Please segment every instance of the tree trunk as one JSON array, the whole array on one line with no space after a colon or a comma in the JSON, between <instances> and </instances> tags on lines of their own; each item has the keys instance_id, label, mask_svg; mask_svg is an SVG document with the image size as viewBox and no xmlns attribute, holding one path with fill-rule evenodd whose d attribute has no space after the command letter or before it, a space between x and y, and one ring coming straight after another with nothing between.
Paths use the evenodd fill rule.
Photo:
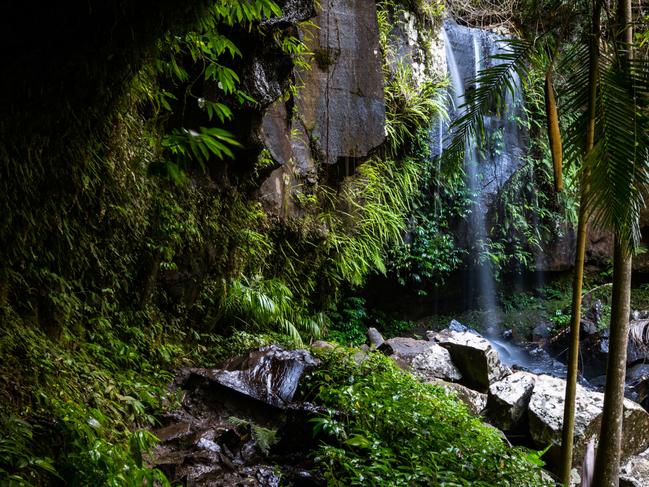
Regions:
<instances>
[{"instance_id":1,"label":"tree trunk","mask_svg":"<svg viewBox=\"0 0 649 487\"><path fill-rule=\"evenodd\" d=\"M563 189L562 170L562 161L563 153L558 114L554 90L552 72L552 60L546 71L544 88L546 115L547 127L553 165L554 175L555 191L560 193Z\"/></svg>"},{"instance_id":2,"label":"tree trunk","mask_svg":"<svg viewBox=\"0 0 649 487\"><path fill-rule=\"evenodd\" d=\"M577 382L580 339L580 330L583 276L587 231L587 222L588 216L585 210L585 201L584 197L589 175L584 173L581 179L580 207L577 231L577 243L574 272L570 330L571 330L571 339L569 353L562 433L561 468L561 482L565 485L569 485L573 451L574 435L575 402ZM600 20L602 0L594 0L589 54L589 81L588 120L586 133L585 156L593 149L595 134L595 111L597 92L599 56Z\"/></svg>"},{"instance_id":3,"label":"tree trunk","mask_svg":"<svg viewBox=\"0 0 649 487\"><path fill-rule=\"evenodd\" d=\"M614 253L614 268L612 298L611 321L603 414L595 467L594 487L617 487L619 482L619 467L622 436L623 410L629 320L630 306L631 274L632 258L627 246L616 238Z\"/></svg>"},{"instance_id":4,"label":"tree trunk","mask_svg":"<svg viewBox=\"0 0 649 487\"><path fill-rule=\"evenodd\" d=\"M630 305L632 257L629 242L621 241L616 234L614 248L614 265L611 318L604 404L599 441L596 459L593 486L598 487L617 487L619 483L619 468L623 427L623 411ZM632 45L633 41L631 0L619 0L617 17L620 28L618 40L621 59L629 70L629 61L632 57Z\"/></svg>"}]
</instances>

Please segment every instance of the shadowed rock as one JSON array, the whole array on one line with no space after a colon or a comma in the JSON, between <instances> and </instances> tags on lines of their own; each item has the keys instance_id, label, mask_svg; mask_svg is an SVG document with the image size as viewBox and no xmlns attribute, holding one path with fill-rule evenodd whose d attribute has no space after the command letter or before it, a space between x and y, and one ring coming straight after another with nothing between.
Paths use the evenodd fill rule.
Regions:
<instances>
[{"instance_id":1,"label":"shadowed rock","mask_svg":"<svg viewBox=\"0 0 649 487\"><path fill-rule=\"evenodd\" d=\"M166 425L154 432L161 441L152 456L152 464L164 472L172 482L180 482L184 485L211 487L240 485L266 487L284 485L323 485L321 479L307 471L313 466L305 460L304 451L315 446L309 419L323 413L322 409L307 403L292 402L300 379L306 371L317 365L317 360L304 350L285 350L276 346L268 346L229 361L220 369L181 369L174 385L183 391L181 408L166 415L163 420Z\"/></svg>"},{"instance_id":2,"label":"shadowed rock","mask_svg":"<svg viewBox=\"0 0 649 487\"><path fill-rule=\"evenodd\" d=\"M374 327L370 327L367 332L368 339L371 349L375 349L380 347L385 341L380 332Z\"/></svg>"},{"instance_id":3,"label":"shadowed rock","mask_svg":"<svg viewBox=\"0 0 649 487\"><path fill-rule=\"evenodd\" d=\"M229 360L221 369L192 369L193 373L204 377L230 389L277 407L284 407L292 400L297 388L299 381L305 372L318 365L319 361L305 350L284 350L274 344L251 352L247 355Z\"/></svg>"}]
</instances>

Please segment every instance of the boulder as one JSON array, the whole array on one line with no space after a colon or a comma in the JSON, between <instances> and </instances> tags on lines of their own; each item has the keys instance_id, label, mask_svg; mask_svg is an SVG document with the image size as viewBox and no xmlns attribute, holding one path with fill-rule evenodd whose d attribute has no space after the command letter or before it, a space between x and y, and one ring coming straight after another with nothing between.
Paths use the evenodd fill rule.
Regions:
<instances>
[{"instance_id":1,"label":"boulder","mask_svg":"<svg viewBox=\"0 0 649 487\"><path fill-rule=\"evenodd\" d=\"M412 360L410 369L413 374L423 380L428 380L432 378L442 379L452 381L460 381L462 378L462 374L452 361L450 354L446 349L434 343L432 347L420 354L415 356Z\"/></svg>"},{"instance_id":2,"label":"boulder","mask_svg":"<svg viewBox=\"0 0 649 487\"><path fill-rule=\"evenodd\" d=\"M380 332L374 327L370 327L367 332L368 339L371 349L375 349L380 347L385 341Z\"/></svg>"},{"instance_id":3,"label":"boulder","mask_svg":"<svg viewBox=\"0 0 649 487\"><path fill-rule=\"evenodd\" d=\"M560 454L561 431L563 422L565 384L564 380L543 375L536 377L536 382L530 399L528 412L530 436L538 448L543 448L552 445L546 456L551 465L558 466ZM577 385L574 440L573 465L580 465L583 458L586 445L591 438L597 438L600 427L604 394L597 392L589 391ZM629 400L624 401L624 415L622 449L622 458L626 458L644 450L649 443L649 414L639 405Z\"/></svg>"},{"instance_id":4,"label":"boulder","mask_svg":"<svg viewBox=\"0 0 649 487\"><path fill-rule=\"evenodd\" d=\"M627 364L630 365L637 363L649 361L649 320L645 319L646 320L634 320L629 322L629 338L627 348Z\"/></svg>"},{"instance_id":5,"label":"boulder","mask_svg":"<svg viewBox=\"0 0 649 487\"><path fill-rule=\"evenodd\" d=\"M337 345L331 342L326 341L322 340L316 340L311 344L311 348L314 349L318 350L327 349L334 349L338 346Z\"/></svg>"},{"instance_id":6,"label":"boulder","mask_svg":"<svg viewBox=\"0 0 649 487\"><path fill-rule=\"evenodd\" d=\"M460 384L446 381L439 379L432 379L425 381L430 384L441 386L448 392L453 394L466 405L471 413L475 415L480 415L484 410L487 405L487 395L476 391Z\"/></svg>"},{"instance_id":7,"label":"boulder","mask_svg":"<svg viewBox=\"0 0 649 487\"><path fill-rule=\"evenodd\" d=\"M499 380L508 375L511 371L501 363L498 353L492 346L489 341L477 334L468 331L460 332L447 329L435 334L427 334L428 338L434 340L449 351L452 360L463 375L462 383L467 386L480 392L487 392L490 384Z\"/></svg>"},{"instance_id":8,"label":"boulder","mask_svg":"<svg viewBox=\"0 0 649 487\"><path fill-rule=\"evenodd\" d=\"M392 338L384 342L379 349L390 356L401 368L411 371L413 374L423 380L436 379L441 379L453 381L457 381L462 378L462 374L454 364L448 351L434 342L409 338L398 337Z\"/></svg>"},{"instance_id":9,"label":"boulder","mask_svg":"<svg viewBox=\"0 0 649 487\"><path fill-rule=\"evenodd\" d=\"M628 461L621 466L619 483L620 487L645 487L649 485L649 449L638 455L630 457Z\"/></svg>"},{"instance_id":10,"label":"boulder","mask_svg":"<svg viewBox=\"0 0 649 487\"><path fill-rule=\"evenodd\" d=\"M525 372L516 372L501 380L490 385L487 402L487 415L493 425L504 431L513 431L519 428L526 417L527 409L536 380L536 375Z\"/></svg>"},{"instance_id":11,"label":"boulder","mask_svg":"<svg viewBox=\"0 0 649 487\"><path fill-rule=\"evenodd\" d=\"M221 369L190 369L193 374L198 375L229 389L261 401L269 405L282 408L291 402L296 391L301 377L309 370L318 365L319 361L305 350L285 350L275 345L271 345L250 352L246 355L232 359L226 362Z\"/></svg>"}]
</instances>

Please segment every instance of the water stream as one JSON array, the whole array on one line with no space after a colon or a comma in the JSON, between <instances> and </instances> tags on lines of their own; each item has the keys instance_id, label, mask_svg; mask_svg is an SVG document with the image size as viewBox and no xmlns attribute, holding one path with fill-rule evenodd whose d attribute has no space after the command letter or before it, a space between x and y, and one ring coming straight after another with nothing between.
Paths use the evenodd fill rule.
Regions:
<instances>
[{"instance_id":1,"label":"water stream","mask_svg":"<svg viewBox=\"0 0 649 487\"><path fill-rule=\"evenodd\" d=\"M507 94L506 107L503 113L484 115L485 138L479 148L477 140L466 140L464 166L467 187L473 199L471 211L465 225L474 264L472 275L474 282L469 291L477 294L476 305L485 312L482 325L486 335L505 363L537 373L547 373L558 376L565 375L564 367L541 349L528 349L502 337L496 294L496 282L489 254L489 209L494 198L516 171L522 167L525 148L525 138L516 119L522 116L522 104L523 96L520 80L515 78L513 94ZM447 19L442 33L444 42L447 67L450 82L449 99L449 111L452 120L462 116L471 100L472 93L479 87L475 79L481 70L504 61L492 58L507 48L503 37L480 29L463 27ZM449 138L448 128L441 120L437 126L436 149L441 153ZM540 262L541 255L535 254L536 263Z\"/></svg>"}]
</instances>

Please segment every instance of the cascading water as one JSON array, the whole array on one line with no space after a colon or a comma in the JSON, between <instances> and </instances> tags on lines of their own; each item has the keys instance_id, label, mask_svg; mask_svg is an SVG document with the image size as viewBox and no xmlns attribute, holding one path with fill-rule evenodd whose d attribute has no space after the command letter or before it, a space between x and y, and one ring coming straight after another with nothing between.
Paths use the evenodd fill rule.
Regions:
<instances>
[{"instance_id":1,"label":"cascading water","mask_svg":"<svg viewBox=\"0 0 649 487\"><path fill-rule=\"evenodd\" d=\"M487 216L491 200L520 166L525 145L514 117L522 99L520 83L515 79L515 93L507 99L507 108L501 116L489 115L484 117L486 147L479 147L473 139L466 142L464 164L467 187L474 200L466 229L474 255L475 266L474 273L477 289L472 290L478 295L477 305L486 311L486 329L496 328L496 287L490 260L488 256L488 233ZM476 89L475 78L481 70L491 64L501 62L492 58L503 50L502 37L483 30L461 26L446 20L443 31L447 68L451 84L449 109L452 119L462 115L466 104L471 103L471 93Z\"/></svg>"},{"instance_id":2,"label":"cascading water","mask_svg":"<svg viewBox=\"0 0 649 487\"><path fill-rule=\"evenodd\" d=\"M487 337L498 351L503 361L511 365L518 365L530 370L561 375L562 371L555 361L547 357L533 357L524 349L499 337L495 281L488 253L488 211L493 198L521 166L526 143L515 119L522 114L522 92L520 79L514 78L514 94L507 94L505 113L486 115L483 120L485 130L484 147L478 147L476 140L467 140L465 148L464 166L467 187L474 200L466 230L474 250L476 291L479 297L477 304L485 311L483 327L487 330ZM504 62L493 58L504 49L503 37L483 30L460 26L450 21L445 21L443 35L448 73L451 85L449 96L449 110L452 120L464 114L465 104L471 103L471 92L477 88L475 78L481 70L495 63ZM442 152L446 141L440 132L436 141L438 153ZM440 120L438 130L448 135L448 127Z\"/></svg>"}]
</instances>

